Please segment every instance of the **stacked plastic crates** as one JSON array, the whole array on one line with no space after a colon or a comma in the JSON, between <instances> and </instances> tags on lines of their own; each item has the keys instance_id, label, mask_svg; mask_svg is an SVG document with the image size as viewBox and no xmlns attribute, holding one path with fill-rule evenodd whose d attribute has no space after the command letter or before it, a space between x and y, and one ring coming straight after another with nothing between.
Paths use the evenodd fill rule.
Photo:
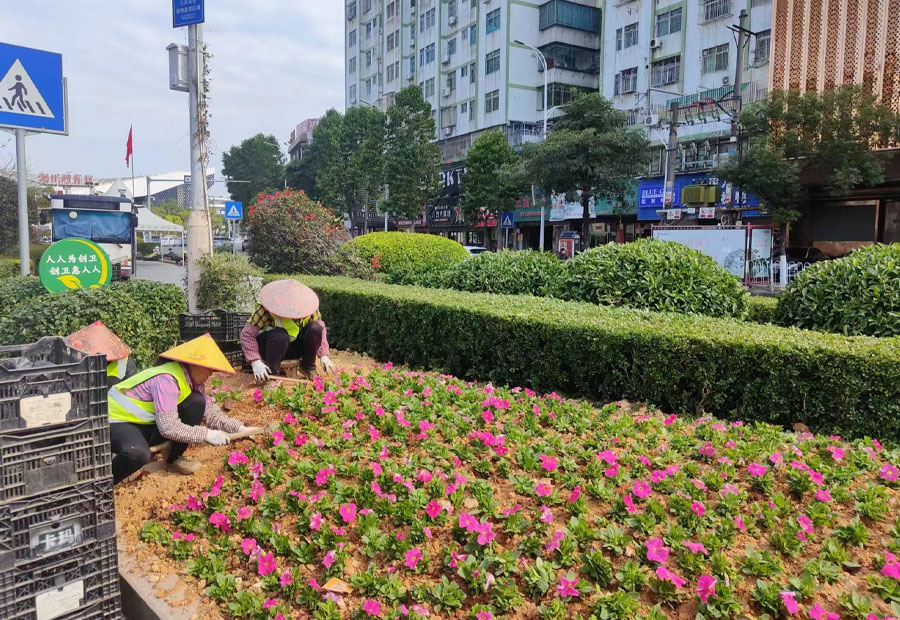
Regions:
<instances>
[{"instance_id":1,"label":"stacked plastic crates","mask_svg":"<svg viewBox=\"0 0 900 620\"><path fill-rule=\"evenodd\" d=\"M234 312L218 310L200 313L184 314L179 315L179 336L181 342L185 342L208 333L219 346L232 366L238 367L244 364L243 352L240 342L241 332L245 324L250 318L250 313Z\"/></svg>"},{"instance_id":2,"label":"stacked plastic crates","mask_svg":"<svg viewBox=\"0 0 900 620\"><path fill-rule=\"evenodd\" d=\"M103 356L90 356L69 347L62 338L45 338L32 345L0 348L0 620L112 620L122 618L118 577L111 453L107 412L106 361Z\"/></svg>"}]
</instances>

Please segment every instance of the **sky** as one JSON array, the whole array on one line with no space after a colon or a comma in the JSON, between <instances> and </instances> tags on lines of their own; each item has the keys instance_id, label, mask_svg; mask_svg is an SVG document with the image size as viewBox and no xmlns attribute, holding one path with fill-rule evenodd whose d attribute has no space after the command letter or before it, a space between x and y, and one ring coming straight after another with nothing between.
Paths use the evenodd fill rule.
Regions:
<instances>
[{"instance_id":1,"label":"sky","mask_svg":"<svg viewBox=\"0 0 900 620\"><path fill-rule=\"evenodd\" d=\"M37 135L26 138L26 149L29 172L89 174L97 178L131 176L124 159L129 126L134 126L135 175L140 176L190 168L188 93L169 90L167 45L187 43L187 28L172 28L172 0L0 0L0 42L61 53L68 84L69 136ZM221 153L256 133L273 134L284 146L293 128L304 119L321 116L329 108L343 109L344 3L337 0L207 0L204 38L210 54L211 163L221 175ZM10 134L0 131L0 161L15 155L15 145ZM223 193L221 184L212 193Z\"/></svg>"}]
</instances>

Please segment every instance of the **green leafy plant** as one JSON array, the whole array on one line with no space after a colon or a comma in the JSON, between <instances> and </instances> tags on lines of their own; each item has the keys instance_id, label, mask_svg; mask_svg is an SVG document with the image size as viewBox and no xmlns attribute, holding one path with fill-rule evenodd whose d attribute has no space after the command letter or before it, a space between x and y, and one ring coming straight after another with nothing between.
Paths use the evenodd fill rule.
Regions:
<instances>
[{"instance_id":1,"label":"green leafy plant","mask_svg":"<svg viewBox=\"0 0 900 620\"><path fill-rule=\"evenodd\" d=\"M443 272L470 257L468 253L459 243L444 237L419 233L378 232L359 236L350 241L347 245L356 255L372 264L376 272L384 277L387 282L401 284L434 284L440 282Z\"/></svg>"},{"instance_id":2,"label":"green leafy plant","mask_svg":"<svg viewBox=\"0 0 900 620\"><path fill-rule=\"evenodd\" d=\"M264 274L261 269L251 264L244 254L223 253L204 256L199 260L200 274L197 285L198 306L204 310L223 309L221 310L249 312L255 309Z\"/></svg>"},{"instance_id":3,"label":"green leafy plant","mask_svg":"<svg viewBox=\"0 0 900 620\"><path fill-rule=\"evenodd\" d=\"M451 610L461 608L466 595L456 582L449 581L446 576L442 576L440 582L431 589L430 594L437 611L445 609Z\"/></svg>"},{"instance_id":4,"label":"green leafy plant","mask_svg":"<svg viewBox=\"0 0 900 620\"><path fill-rule=\"evenodd\" d=\"M504 294L543 296L552 296L558 287L566 266L553 253L534 251L503 251L498 253L485 252L464 261L451 268L442 282L446 287L464 291Z\"/></svg>"}]
</instances>

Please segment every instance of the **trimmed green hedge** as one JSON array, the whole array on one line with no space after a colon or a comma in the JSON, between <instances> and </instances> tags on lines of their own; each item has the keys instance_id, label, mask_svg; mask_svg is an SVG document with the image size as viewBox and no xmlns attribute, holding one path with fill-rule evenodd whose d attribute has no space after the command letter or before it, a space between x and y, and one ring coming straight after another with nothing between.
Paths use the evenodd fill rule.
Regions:
<instances>
[{"instance_id":1,"label":"trimmed green hedge","mask_svg":"<svg viewBox=\"0 0 900 620\"><path fill-rule=\"evenodd\" d=\"M0 280L20 276L20 260L12 258L0 258Z\"/></svg>"},{"instance_id":2,"label":"trimmed green hedge","mask_svg":"<svg viewBox=\"0 0 900 620\"><path fill-rule=\"evenodd\" d=\"M48 293L38 277L34 276L18 276L0 280L0 317L7 315L13 311L22 302Z\"/></svg>"},{"instance_id":3,"label":"trimmed green hedge","mask_svg":"<svg viewBox=\"0 0 900 620\"><path fill-rule=\"evenodd\" d=\"M302 277L319 295L331 342L337 347L369 353L377 358L442 370L464 377L606 399L626 398L645 401L672 411L691 413L707 412L726 417L788 425L801 421L814 429L856 436L867 435L900 440L900 339L853 338L707 317L597 306L540 298L467 293L388 285L341 278Z\"/></svg>"},{"instance_id":4,"label":"trimmed green hedge","mask_svg":"<svg viewBox=\"0 0 900 620\"><path fill-rule=\"evenodd\" d=\"M778 302L777 298L773 297L761 297L751 296L746 299L747 309L747 320L759 323L779 324L776 319Z\"/></svg>"},{"instance_id":5,"label":"trimmed green hedge","mask_svg":"<svg viewBox=\"0 0 900 620\"><path fill-rule=\"evenodd\" d=\"M345 245L354 253L367 261L371 262L377 273L384 274L388 282L402 284L435 284L447 269L466 259L470 256L463 246L453 240L435 235L421 233L377 232L358 236Z\"/></svg>"},{"instance_id":6,"label":"trimmed green hedge","mask_svg":"<svg viewBox=\"0 0 900 620\"><path fill-rule=\"evenodd\" d=\"M485 252L467 259L453 267L446 273L444 283L446 287L461 291L542 296L553 296L558 288L565 266L553 253L525 250L517 251Z\"/></svg>"}]
</instances>

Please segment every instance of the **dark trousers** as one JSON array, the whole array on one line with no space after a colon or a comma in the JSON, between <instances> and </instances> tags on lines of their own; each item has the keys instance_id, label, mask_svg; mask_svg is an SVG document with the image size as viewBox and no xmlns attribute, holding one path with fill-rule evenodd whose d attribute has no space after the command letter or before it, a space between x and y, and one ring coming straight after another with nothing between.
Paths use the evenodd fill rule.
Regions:
<instances>
[{"instance_id":1,"label":"dark trousers","mask_svg":"<svg viewBox=\"0 0 900 620\"><path fill-rule=\"evenodd\" d=\"M113 453L112 468L115 484L137 471L151 460L150 447L166 441L155 424L137 424L124 422L110 423L111 448ZM195 390L178 406L178 414L181 422L189 426L196 426L202 423L206 406L206 398L199 392ZM184 454L188 444L173 442L168 462L172 463Z\"/></svg>"},{"instance_id":2,"label":"dark trousers","mask_svg":"<svg viewBox=\"0 0 900 620\"><path fill-rule=\"evenodd\" d=\"M261 359L273 373L280 374L281 364L284 359L300 359L302 368L308 371L315 371L317 353L322 342L324 331L321 323L312 321L301 330L296 339L292 342L286 330L282 328L277 328L266 331L260 332L257 339Z\"/></svg>"}]
</instances>

